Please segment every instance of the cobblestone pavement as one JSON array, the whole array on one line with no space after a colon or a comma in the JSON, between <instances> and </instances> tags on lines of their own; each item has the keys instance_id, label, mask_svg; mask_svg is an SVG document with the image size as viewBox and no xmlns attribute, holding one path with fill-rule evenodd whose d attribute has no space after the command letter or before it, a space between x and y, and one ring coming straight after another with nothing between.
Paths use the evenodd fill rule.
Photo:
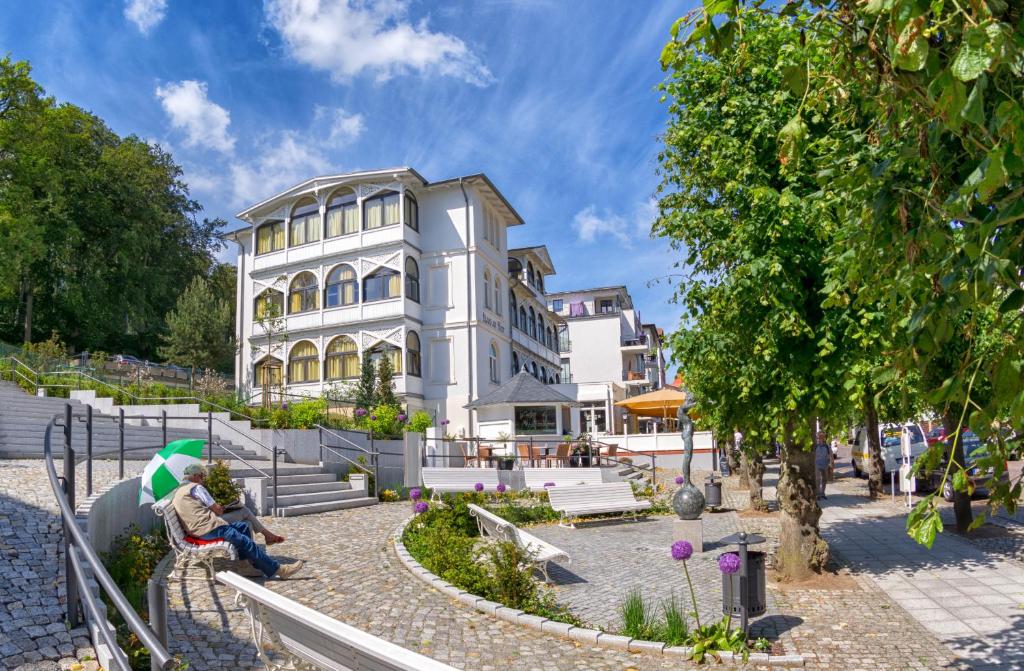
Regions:
<instances>
[{"instance_id":1,"label":"cobblestone pavement","mask_svg":"<svg viewBox=\"0 0 1024 671\"><path fill-rule=\"evenodd\" d=\"M66 668L77 659L93 658L94 654L84 626L70 631L65 624L64 557L61 547L61 531L56 504L42 460L1 460L0 465L0 669L44 670ZM116 477L116 464L98 461L94 470L94 481L98 487ZM76 472L79 501L85 497L84 466L80 466ZM59 474L62 467L59 460L56 465Z\"/></svg>"},{"instance_id":2,"label":"cobblestone pavement","mask_svg":"<svg viewBox=\"0 0 1024 671\"><path fill-rule=\"evenodd\" d=\"M822 532L837 559L871 588L878 587L924 628L975 669L997 668L1002 669L1024 668L1024 629L1021 608L1024 597L1024 568L1017 562L998 555L989 554L951 533L941 533L930 550L916 544L905 532L905 510L886 501L871 503L864 495L864 481L846 477L829 486L829 500L823 501Z\"/></svg>"}]
</instances>

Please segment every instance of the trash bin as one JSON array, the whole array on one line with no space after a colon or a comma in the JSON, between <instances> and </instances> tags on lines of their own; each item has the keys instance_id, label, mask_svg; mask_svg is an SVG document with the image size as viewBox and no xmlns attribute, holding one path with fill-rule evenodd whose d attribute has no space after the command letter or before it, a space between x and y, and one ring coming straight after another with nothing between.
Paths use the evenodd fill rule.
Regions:
<instances>
[{"instance_id":1,"label":"trash bin","mask_svg":"<svg viewBox=\"0 0 1024 671\"><path fill-rule=\"evenodd\" d=\"M754 617L764 614L766 610L766 600L765 567L766 553L758 551L748 551L747 602L747 617ZM740 571L732 574L722 574L723 582L722 590L723 608L723 614L739 617L742 613L742 601L741 578Z\"/></svg>"},{"instance_id":2,"label":"trash bin","mask_svg":"<svg viewBox=\"0 0 1024 671\"><path fill-rule=\"evenodd\" d=\"M714 474L705 479L705 503L707 507L712 508L720 507L722 503L722 483L716 479Z\"/></svg>"}]
</instances>

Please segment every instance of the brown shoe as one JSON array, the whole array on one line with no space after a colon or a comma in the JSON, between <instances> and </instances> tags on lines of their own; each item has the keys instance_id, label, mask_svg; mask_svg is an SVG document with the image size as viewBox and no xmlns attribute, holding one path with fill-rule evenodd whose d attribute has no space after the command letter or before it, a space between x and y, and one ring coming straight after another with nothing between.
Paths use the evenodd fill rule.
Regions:
<instances>
[{"instance_id":1,"label":"brown shoe","mask_svg":"<svg viewBox=\"0 0 1024 671\"><path fill-rule=\"evenodd\" d=\"M273 577L280 579L287 579L299 571L304 565L304 561L299 560L291 564L281 565Z\"/></svg>"}]
</instances>

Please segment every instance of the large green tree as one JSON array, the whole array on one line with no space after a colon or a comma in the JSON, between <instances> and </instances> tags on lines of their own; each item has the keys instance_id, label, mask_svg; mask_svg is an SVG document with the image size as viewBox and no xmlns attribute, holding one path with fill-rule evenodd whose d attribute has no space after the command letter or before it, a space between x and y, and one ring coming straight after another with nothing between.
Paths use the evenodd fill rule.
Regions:
<instances>
[{"instance_id":1,"label":"large green tree","mask_svg":"<svg viewBox=\"0 0 1024 671\"><path fill-rule=\"evenodd\" d=\"M663 178L655 232L686 252L686 277L677 294L688 310L688 325L672 338L675 357L682 365L684 378L698 400L698 413L711 412L719 424L739 425L756 445L781 436L784 447L778 494L781 514L779 569L794 578L823 569L828 560L827 545L819 534L812 445L817 419L831 414L840 382L837 365L841 334L822 302L824 254L831 241L831 220L811 196L818 189L813 176L780 137L805 101L784 82L791 67L805 59L820 61L827 57L825 43L805 39L790 24L750 13L748 28L731 50L715 53L670 42L662 61L669 75L663 86L669 105L670 118L660 159ZM824 107L815 113L824 120L830 112Z\"/></svg>"},{"instance_id":2,"label":"large green tree","mask_svg":"<svg viewBox=\"0 0 1024 671\"><path fill-rule=\"evenodd\" d=\"M175 306L166 316L167 332L161 338L163 343L159 348L159 353L166 361L196 370L211 369L223 371L231 369L235 352L235 339L232 325L233 303L217 296L213 282L198 274L179 297Z\"/></svg>"},{"instance_id":3,"label":"large green tree","mask_svg":"<svg viewBox=\"0 0 1024 671\"><path fill-rule=\"evenodd\" d=\"M815 161L822 200L833 208L839 224L830 256L828 294L852 290L860 305L887 305L904 315L897 326L905 331L906 344L890 356L891 365L918 371L926 385L927 401L960 426L969 426L991 445L983 466L993 467L990 504L1014 509L1021 494L1021 481L1002 479L1007 458L1021 446L1005 436L1024 431L1024 331L1022 275L1024 256L1024 5L1003 0L956 2L908 0L795 0L784 5L722 0L694 13L686 40L714 54L733 50L748 21L744 5L764 13L777 12L809 38L820 36L831 43L831 60L790 70L789 81L804 89L808 109L833 106L844 126L817 124L804 108L796 111L783 134L788 158ZM908 522L911 535L928 544L942 525L932 497L924 499ZM962 492L970 485L953 449L947 472Z\"/></svg>"},{"instance_id":4,"label":"large green tree","mask_svg":"<svg viewBox=\"0 0 1024 671\"><path fill-rule=\"evenodd\" d=\"M222 222L196 219L200 206L190 198L179 168L168 153L133 136L120 138L95 116L69 103L59 104L32 82L28 65L5 56L0 62L0 339L28 342L56 331L74 349L128 350L147 357L155 353L165 315L194 276L209 270L216 245L215 230Z\"/></svg>"}]
</instances>

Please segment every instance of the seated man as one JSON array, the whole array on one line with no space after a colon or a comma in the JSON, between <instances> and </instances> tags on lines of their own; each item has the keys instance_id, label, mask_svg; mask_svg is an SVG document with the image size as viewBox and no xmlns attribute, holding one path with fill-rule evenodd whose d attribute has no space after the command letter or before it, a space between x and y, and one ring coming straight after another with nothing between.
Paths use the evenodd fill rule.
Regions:
<instances>
[{"instance_id":1,"label":"seated man","mask_svg":"<svg viewBox=\"0 0 1024 671\"><path fill-rule=\"evenodd\" d=\"M203 540L222 538L234 546L242 559L247 560L267 577L287 578L297 572L304 565L301 561L283 566L268 555L262 547L253 541L251 524L256 525L269 544L283 541L284 537L271 533L263 527L251 512L244 508L242 514L236 514L233 521L226 519L230 514L220 517L224 510L223 506L215 503L212 497L202 484L207 471L202 464L191 464L184 469L186 480L172 495L172 504L187 533Z\"/></svg>"}]
</instances>

